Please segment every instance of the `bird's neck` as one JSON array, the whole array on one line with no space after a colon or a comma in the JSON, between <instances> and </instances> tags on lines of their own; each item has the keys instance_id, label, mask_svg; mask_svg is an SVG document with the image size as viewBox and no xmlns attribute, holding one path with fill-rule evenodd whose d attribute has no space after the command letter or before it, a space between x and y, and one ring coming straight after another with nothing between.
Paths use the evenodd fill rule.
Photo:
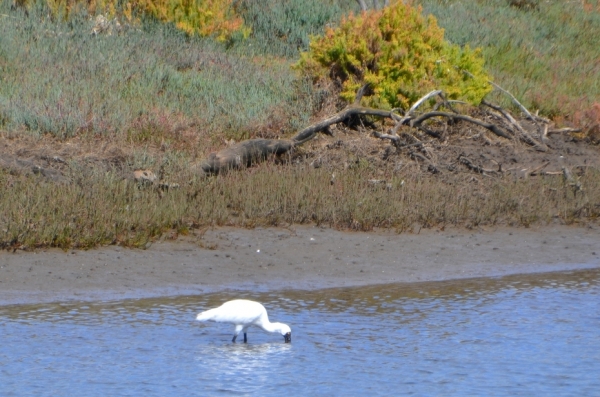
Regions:
<instances>
[{"instance_id":1,"label":"bird's neck","mask_svg":"<svg viewBox=\"0 0 600 397\"><path fill-rule=\"evenodd\" d=\"M263 321L260 325L265 331L270 332L280 332L281 328L281 323L276 322L272 323L267 320L265 321Z\"/></svg>"}]
</instances>

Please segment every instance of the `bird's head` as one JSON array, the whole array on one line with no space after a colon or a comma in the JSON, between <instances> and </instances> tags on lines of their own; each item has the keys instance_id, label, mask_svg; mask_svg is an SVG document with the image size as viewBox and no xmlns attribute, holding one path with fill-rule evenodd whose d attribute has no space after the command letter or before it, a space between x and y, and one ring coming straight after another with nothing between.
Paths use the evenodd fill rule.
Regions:
<instances>
[{"instance_id":1,"label":"bird's head","mask_svg":"<svg viewBox=\"0 0 600 397\"><path fill-rule=\"evenodd\" d=\"M290 327L285 324L281 324L280 331L284 338L285 343L290 343L291 341L291 331Z\"/></svg>"}]
</instances>

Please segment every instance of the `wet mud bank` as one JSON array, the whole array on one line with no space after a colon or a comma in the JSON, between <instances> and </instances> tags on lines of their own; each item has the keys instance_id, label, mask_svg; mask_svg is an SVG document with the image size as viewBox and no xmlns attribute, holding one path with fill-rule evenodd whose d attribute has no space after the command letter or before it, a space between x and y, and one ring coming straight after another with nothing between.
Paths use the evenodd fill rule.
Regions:
<instances>
[{"instance_id":1,"label":"wet mud bank","mask_svg":"<svg viewBox=\"0 0 600 397\"><path fill-rule=\"evenodd\" d=\"M227 290L273 291L294 289L309 290L337 287L447 280L592 268L600 268L600 227L549 226L538 228L491 228L473 231L461 230L422 230L418 233L373 232L369 233L345 232L316 227L302 227L254 229L215 228L198 237L188 237L174 241L157 242L144 251L112 246L86 251L39 250L34 252L0 252L0 305L65 301L107 300L199 294Z\"/></svg>"}]
</instances>

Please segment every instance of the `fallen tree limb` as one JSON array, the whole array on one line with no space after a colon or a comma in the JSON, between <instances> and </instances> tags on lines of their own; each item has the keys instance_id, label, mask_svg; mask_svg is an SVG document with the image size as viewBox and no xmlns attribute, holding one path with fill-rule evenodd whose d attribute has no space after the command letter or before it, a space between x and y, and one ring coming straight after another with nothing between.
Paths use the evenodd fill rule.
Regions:
<instances>
[{"instance_id":1,"label":"fallen tree limb","mask_svg":"<svg viewBox=\"0 0 600 397\"><path fill-rule=\"evenodd\" d=\"M399 147L400 145L399 140L400 142L400 138L398 135L394 134L384 134L377 131L374 131L374 136L380 139L387 139L391 141L395 146Z\"/></svg>"},{"instance_id":2,"label":"fallen tree limb","mask_svg":"<svg viewBox=\"0 0 600 397\"><path fill-rule=\"evenodd\" d=\"M372 116L394 120L396 126L387 133L373 132L374 136L380 139L388 140L398 148L413 146L422 146L422 143L410 144L403 145L398 132L402 126L408 126L416 128L437 139L442 139L444 132L438 132L426 127L423 123L432 118L441 117L453 120L462 120L483 127L498 136L510 140L517 134L521 140L540 151L549 150L545 144L547 134L554 131L547 131L547 123L540 133L541 143L531 136L510 113L498 106L482 101L483 104L499 112L501 114L488 113L493 115L503 122L503 127L466 115L435 110L416 115L416 110L429 99L439 95L445 106L454 111L441 90L435 90L428 93L417 101L402 115L396 114L399 109L387 110L371 108L360 106L360 101L370 88L368 84L360 88L357 93L355 101L337 113L323 120L309 126L299 131L290 139L252 139L241 142L209 155L200 165L203 171L208 174L216 174L231 169L241 169L262 161L271 156L277 156L287 153L296 147L312 139L320 132L325 132L330 134L329 127L355 116ZM497 171L484 169L474 164L468 159L459 160L468 167L479 172L499 172ZM428 162L438 172L437 166L420 154L410 152L411 157ZM519 103L523 110L534 123L545 120L532 114ZM498 86L494 82L489 82L499 89L510 95L507 91ZM416 140L411 134L406 134L412 137Z\"/></svg>"},{"instance_id":3,"label":"fallen tree limb","mask_svg":"<svg viewBox=\"0 0 600 397\"><path fill-rule=\"evenodd\" d=\"M253 163L261 161L272 155L280 155L285 153L295 146L295 142L291 140L257 139L251 139L233 145L216 153L211 153L206 160L201 163L201 168L205 173L214 174L231 169L239 169L251 166Z\"/></svg>"},{"instance_id":4,"label":"fallen tree limb","mask_svg":"<svg viewBox=\"0 0 600 397\"><path fill-rule=\"evenodd\" d=\"M355 115L365 115L391 118L391 112L386 110L367 108L358 105L362 97L369 88L369 85L364 85L357 93L354 103L332 116L305 128L297 133L294 137L289 140L263 139L252 139L241 142L209 155L207 159L203 160L200 165L201 169L208 174L215 174L232 169L241 169L262 161L271 156L285 154L295 147L312 139L318 132L327 131L329 126L343 121Z\"/></svg>"},{"instance_id":5,"label":"fallen tree limb","mask_svg":"<svg viewBox=\"0 0 600 397\"><path fill-rule=\"evenodd\" d=\"M499 112L512 127L514 127L519 134L520 138L526 143L534 147L540 151L547 151L547 146L543 143L538 142L532 137L530 135L511 114L501 107L488 102L482 99L482 104L491 108ZM543 142L544 135L541 131L540 135Z\"/></svg>"},{"instance_id":6,"label":"fallen tree limb","mask_svg":"<svg viewBox=\"0 0 600 397\"><path fill-rule=\"evenodd\" d=\"M300 131L291 140L261 139L251 139L233 145L215 153L211 153L208 158L201 162L201 167L204 172L211 174L216 174L231 169L238 169L248 167L253 164L264 160L272 155L281 155L302 144L312 139L319 132L326 130L329 126L343 121L354 115L363 115L376 116L390 118L390 111L362 107L351 105L336 114L322 121L312 125Z\"/></svg>"},{"instance_id":7,"label":"fallen tree limb","mask_svg":"<svg viewBox=\"0 0 600 397\"><path fill-rule=\"evenodd\" d=\"M414 113L417 108L428 99L435 96L442 94L442 90L435 90L430 92L421 98L406 112L405 116L401 118L398 122L400 124L404 124L414 116Z\"/></svg>"},{"instance_id":8,"label":"fallen tree limb","mask_svg":"<svg viewBox=\"0 0 600 397\"><path fill-rule=\"evenodd\" d=\"M391 111L369 108L351 105L338 113L316 124L310 126L297 133L292 139L296 145L303 143L313 138L316 133L321 131L327 127L345 120L350 117L356 115L362 115L377 116L387 118L391 118Z\"/></svg>"},{"instance_id":9,"label":"fallen tree limb","mask_svg":"<svg viewBox=\"0 0 600 397\"><path fill-rule=\"evenodd\" d=\"M208 158L202 161L200 166L205 173L212 174L216 174L231 169L239 169L251 166L252 164L260 162L273 155L281 155L302 144L314 138L317 133L325 130L330 126L345 120L352 116L358 115L367 116L391 117L390 111L386 110L374 109L351 105L340 112L324 120L310 126L297 133L292 139L249 139L226 148L215 153L211 153Z\"/></svg>"},{"instance_id":10,"label":"fallen tree limb","mask_svg":"<svg viewBox=\"0 0 600 397\"><path fill-rule=\"evenodd\" d=\"M518 101L515 96L510 93L510 92L491 80L487 81L497 89L509 97L521 110L525 114L527 118L533 121L540 121L546 123L551 122L547 119L543 118L536 115L532 115L527 108ZM463 72L471 77L475 77L469 72L463 69Z\"/></svg>"},{"instance_id":11,"label":"fallen tree limb","mask_svg":"<svg viewBox=\"0 0 600 397\"><path fill-rule=\"evenodd\" d=\"M443 112L436 111L434 112L429 112L422 115L417 118L410 121L410 125L413 127L418 127L425 121L433 117L445 117L455 119L464 120L483 127L489 130L498 136L503 137L507 139L511 139L511 136L497 126L468 116L458 114Z\"/></svg>"},{"instance_id":12,"label":"fallen tree limb","mask_svg":"<svg viewBox=\"0 0 600 397\"><path fill-rule=\"evenodd\" d=\"M529 112L527 108L520 103L511 93L500 86L494 82L490 80L489 79L489 83L493 85L494 87L502 92L511 98L511 99L521 110L527 117L528 118L532 120L535 120L533 115Z\"/></svg>"},{"instance_id":13,"label":"fallen tree limb","mask_svg":"<svg viewBox=\"0 0 600 397\"><path fill-rule=\"evenodd\" d=\"M552 129L547 131L547 135L553 134L568 133L577 133L582 131L582 129L578 128L563 128L559 129Z\"/></svg>"},{"instance_id":14,"label":"fallen tree limb","mask_svg":"<svg viewBox=\"0 0 600 397\"><path fill-rule=\"evenodd\" d=\"M481 174L490 173L494 173L498 172L496 170L486 169L473 163L470 159L465 156L461 154L458 158L458 161L462 164L463 164L473 171L474 171Z\"/></svg>"}]
</instances>

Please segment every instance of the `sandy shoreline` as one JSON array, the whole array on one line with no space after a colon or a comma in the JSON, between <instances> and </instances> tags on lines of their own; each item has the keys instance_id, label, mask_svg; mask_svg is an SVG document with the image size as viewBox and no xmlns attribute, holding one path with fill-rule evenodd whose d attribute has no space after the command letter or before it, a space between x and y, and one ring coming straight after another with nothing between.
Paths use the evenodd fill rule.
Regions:
<instances>
[{"instance_id":1,"label":"sandy shoreline","mask_svg":"<svg viewBox=\"0 0 600 397\"><path fill-rule=\"evenodd\" d=\"M279 228L247 230L220 228L208 231L200 238L188 238L174 242L157 242L144 251L111 246L88 251L39 250L35 252L0 252L0 305L24 303L83 300L106 300L160 296L191 295L232 289L261 291L292 289L316 289L389 283L406 283L592 268L600 268L600 228L557 226L525 229L497 228L476 231L454 230L439 231L423 230L418 234L379 232L368 233L342 232L324 228L304 226L287 229Z\"/></svg>"}]
</instances>

